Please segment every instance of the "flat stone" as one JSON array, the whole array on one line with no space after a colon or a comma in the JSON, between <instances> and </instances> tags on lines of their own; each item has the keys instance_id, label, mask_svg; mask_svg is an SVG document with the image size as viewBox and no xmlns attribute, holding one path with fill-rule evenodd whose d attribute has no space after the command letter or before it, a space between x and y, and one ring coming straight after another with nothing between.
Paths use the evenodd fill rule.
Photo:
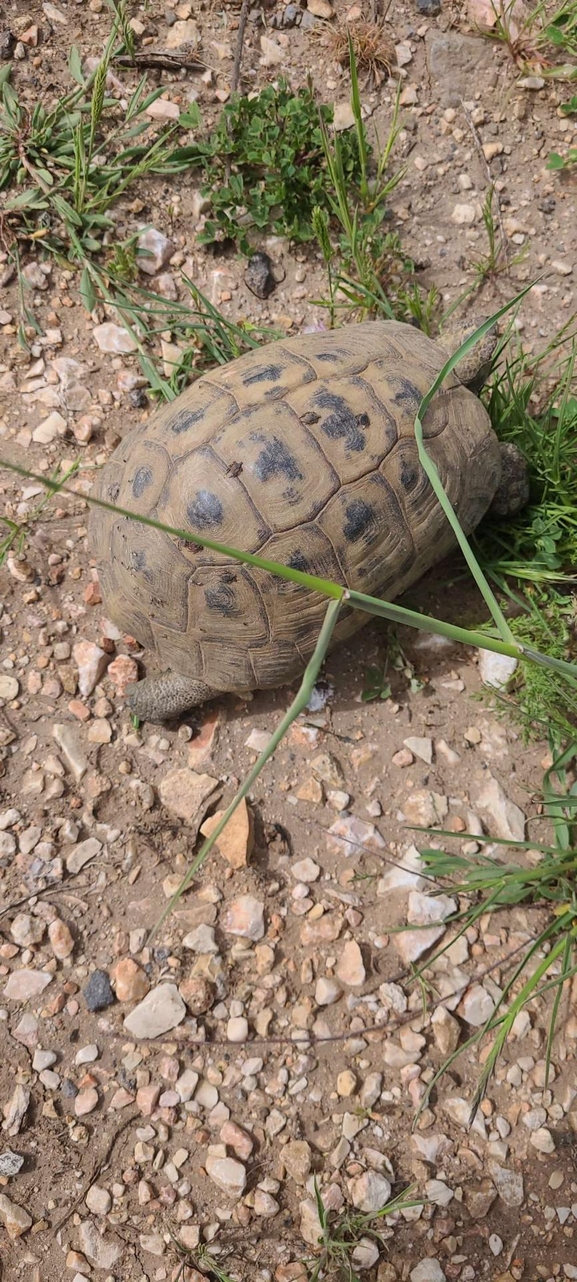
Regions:
<instances>
[{"instance_id":1,"label":"flat stone","mask_svg":"<svg viewBox=\"0 0 577 1282\"><path fill-rule=\"evenodd\" d=\"M391 1192L391 1184L385 1177L374 1171L367 1171L351 1181L349 1188L351 1199L355 1208L367 1214L376 1214L386 1206L390 1198Z\"/></svg>"},{"instance_id":2,"label":"flat stone","mask_svg":"<svg viewBox=\"0 0 577 1282\"><path fill-rule=\"evenodd\" d=\"M186 1014L186 1006L175 984L164 983L151 990L147 995L124 1020L124 1027L136 1038L157 1038L182 1022Z\"/></svg>"},{"instance_id":3,"label":"flat stone","mask_svg":"<svg viewBox=\"0 0 577 1282\"><path fill-rule=\"evenodd\" d=\"M113 1269L120 1259L123 1253L123 1247L104 1238L91 1220L85 1220L80 1223L78 1230L81 1250L88 1260L98 1268L107 1272Z\"/></svg>"},{"instance_id":4,"label":"flat stone","mask_svg":"<svg viewBox=\"0 0 577 1282\"><path fill-rule=\"evenodd\" d=\"M490 43L481 38L464 36L456 32L441 33L430 31L425 38L428 69L431 78L434 97L443 106L459 106L462 98L467 100L470 95L471 84L475 83L480 73L491 67L494 56Z\"/></svg>"},{"instance_id":5,"label":"flat stone","mask_svg":"<svg viewBox=\"0 0 577 1282\"><path fill-rule=\"evenodd\" d=\"M192 19L176 20L169 28L164 40L164 45L167 50L179 50L186 46L188 50L192 50L198 45L200 38L199 30L197 25Z\"/></svg>"},{"instance_id":6,"label":"flat stone","mask_svg":"<svg viewBox=\"0 0 577 1282\"><path fill-rule=\"evenodd\" d=\"M217 954L219 950L215 937L215 932L214 927L203 923L199 925L185 936L182 941L183 947L201 954Z\"/></svg>"},{"instance_id":7,"label":"flat stone","mask_svg":"<svg viewBox=\"0 0 577 1282\"><path fill-rule=\"evenodd\" d=\"M347 857L359 856L366 850L374 852L379 852L386 849L386 842L373 824L368 823L353 815L340 815L326 832L327 847L330 853L339 855L343 854Z\"/></svg>"},{"instance_id":8,"label":"flat stone","mask_svg":"<svg viewBox=\"0 0 577 1282\"><path fill-rule=\"evenodd\" d=\"M446 1282L446 1276L438 1260L431 1257L422 1260L411 1270L410 1275L411 1282Z\"/></svg>"},{"instance_id":9,"label":"flat stone","mask_svg":"<svg viewBox=\"0 0 577 1282\"><path fill-rule=\"evenodd\" d=\"M90 1114L97 1107L99 1100L98 1092L95 1087L88 1087L78 1092L75 1097L74 1102L74 1112L77 1117L82 1117Z\"/></svg>"},{"instance_id":10,"label":"flat stone","mask_svg":"<svg viewBox=\"0 0 577 1282\"><path fill-rule=\"evenodd\" d=\"M359 987L365 982L366 972L360 947L356 941L352 940L345 943L341 951L336 973L339 980L348 987Z\"/></svg>"},{"instance_id":11,"label":"flat stone","mask_svg":"<svg viewBox=\"0 0 577 1282\"><path fill-rule=\"evenodd\" d=\"M413 754L422 760L427 764L432 764L433 756L433 744L432 739L425 737L412 736L404 739L404 746Z\"/></svg>"},{"instance_id":12,"label":"flat stone","mask_svg":"<svg viewBox=\"0 0 577 1282\"><path fill-rule=\"evenodd\" d=\"M238 869L248 864L254 843L254 826L253 813L244 798L227 823L216 844L218 849L232 868ZM205 836L210 836L225 812L220 810L205 820L201 827L201 833Z\"/></svg>"},{"instance_id":13,"label":"flat stone","mask_svg":"<svg viewBox=\"0 0 577 1282\"><path fill-rule=\"evenodd\" d=\"M376 1239L365 1237L361 1237L353 1250L351 1257L351 1262L354 1268L360 1271L371 1269L378 1261L380 1252L379 1245Z\"/></svg>"},{"instance_id":14,"label":"flat stone","mask_svg":"<svg viewBox=\"0 0 577 1282\"><path fill-rule=\"evenodd\" d=\"M465 993L458 1008L458 1013L471 1027L480 1027L490 1018L495 1009L495 1001L488 991L480 984L473 984Z\"/></svg>"},{"instance_id":15,"label":"flat stone","mask_svg":"<svg viewBox=\"0 0 577 1282\"><path fill-rule=\"evenodd\" d=\"M159 787L159 793L162 803L169 811L187 822L192 823L198 816L200 809L220 784L218 780L206 774L198 774L186 767L170 771L161 781Z\"/></svg>"},{"instance_id":16,"label":"flat stone","mask_svg":"<svg viewBox=\"0 0 577 1282\"><path fill-rule=\"evenodd\" d=\"M41 942L45 933L46 927L42 920L27 913L19 913L14 918L10 927L10 935L15 944L22 948L29 948Z\"/></svg>"},{"instance_id":17,"label":"flat stone","mask_svg":"<svg viewBox=\"0 0 577 1282\"><path fill-rule=\"evenodd\" d=\"M292 876L296 881L308 884L312 883L318 880L321 870L318 864L307 856L306 858L292 862L289 869Z\"/></svg>"},{"instance_id":18,"label":"flat stone","mask_svg":"<svg viewBox=\"0 0 577 1282\"><path fill-rule=\"evenodd\" d=\"M328 977L319 977L316 983L315 990L315 1001L318 1006L328 1006L334 1004L341 998L343 991L341 986L335 979Z\"/></svg>"},{"instance_id":19,"label":"flat stone","mask_svg":"<svg viewBox=\"0 0 577 1282\"><path fill-rule=\"evenodd\" d=\"M14 1240L19 1237L29 1229L33 1222L32 1218L25 1209L16 1204L4 1194L0 1194L0 1219L10 1239Z\"/></svg>"},{"instance_id":20,"label":"flat stone","mask_svg":"<svg viewBox=\"0 0 577 1282\"><path fill-rule=\"evenodd\" d=\"M411 845L403 854L399 861L393 866L389 867L377 884L377 896L386 897L393 892L413 889L420 890L428 884L425 877L426 868L418 850L415 846Z\"/></svg>"},{"instance_id":21,"label":"flat stone","mask_svg":"<svg viewBox=\"0 0 577 1282\"><path fill-rule=\"evenodd\" d=\"M300 1233L305 1243L317 1248L323 1237L323 1230L320 1221L316 1201L311 1199L307 1199L299 1203L300 1223Z\"/></svg>"},{"instance_id":22,"label":"flat stone","mask_svg":"<svg viewBox=\"0 0 577 1282\"><path fill-rule=\"evenodd\" d=\"M123 327L110 322L105 322L94 328L93 333L96 343L102 352L113 354L123 354L137 351L137 345L131 334Z\"/></svg>"},{"instance_id":23,"label":"flat stone","mask_svg":"<svg viewBox=\"0 0 577 1282\"><path fill-rule=\"evenodd\" d=\"M541 1153L546 1154L552 1154L555 1150L555 1143L551 1132L545 1127L541 1127L531 1133L530 1138L530 1142L531 1146Z\"/></svg>"},{"instance_id":24,"label":"flat stone","mask_svg":"<svg viewBox=\"0 0 577 1282\"><path fill-rule=\"evenodd\" d=\"M24 1157L15 1153L11 1150L7 1150L0 1154L0 1176L7 1178L13 1177L17 1175L24 1164Z\"/></svg>"},{"instance_id":25,"label":"flat stone","mask_svg":"<svg viewBox=\"0 0 577 1282\"><path fill-rule=\"evenodd\" d=\"M72 874L78 873L87 863L101 852L103 848L102 843L97 838L91 837L75 845L66 858L66 867L68 872Z\"/></svg>"},{"instance_id":26,"label":"flat stone","mask_svg":"<svg viewBox=\"0 0 577 1282\"><path fill-rule=\"evenodd\" d=\"M25 969L12 971L3 991L3 996L8 999L21 1002L27 1001L36 996L40 995L53 980L53 975L42 971Z\"/></svg>"},{"instance_id":27,"label":"flat stone","mask_svg":"<svg viewBox=\"0 0 577 1282\"><path fill-rule=\"evenodd\" d=\"M0 699L4 700L11 701L17 698L19 693L19 683L16 678L7 674L0 674Z\"/></svg>"},{"instance_id":28,"label":"flat stone","mask_svg":"<svg viewBox=\"0 0 577 1282\"><path fill-rule=\"evenodd\" d=\"M458 1022L444 1006L437 1006L431 1017L431 1023L436 1046L444 1057L451 1055L456 1049L459 1043L461 1030Z\"/></svg>"},{"instance_id":29,"label":"flat stone","mask_svg":"<svg viewBox=\"0 0 577 1282\"><path fill-rule=\"evenodd\" d=\"M444 1100L442 1104L443 1111L458 1125L467 1131L470 1126L473 1131L478 1134L484 1139L486 1139L486 1126L483 1116L478 1109L475 1115L472 1124L470 1123L471 1111L471 1103L462 1097L451 1097Z\"/></svg>"},{"instance_id":30,"label":"flat stone","mask_svg":"<svg viewBox=\"0 0 577 1282\"><path fill-rule=\"evenodd\" d=\"M445 796L429 790L417 789L411 791L403 801L402 806L402 813L409 824L425 827L435 827L442 823L448 813L448 802Z\"/></svg>"},{"instance_id":31,"label":"flat stone","mask_svg":"<svg viewBox=\"0 0 577 1282\"><path fill-rule=\"evenodd\" d=\"M478 1183L467 1183L464 1189L464 1197L467 1208L472 1219L485 1219L497 1195L495 1187L490 1179L486 1178Z\"/></svg>"},{"instance_id":32,"label":"flat stone","mask_svg":"<svg viewBox=\"0 0 577 1282\"><path fill-rule=\"evenodd\" d=\"M524 813L515 803L508 799L503 789L497 779L488 773L482 786L477 793L475 804L482 817L487 821L491 834L506 840L523 841L525 837L525 825L526 821Z\"/></svg>"},{"instance_id":33,"label":"flat stone","mask_svg":"<svg viewBox=\"0 0 577 1282\"><path fill-rule=\"evenodd\" d=\"M288 1175L299 1185L305 1185L311 1169L312 1161L312 1153L308 1142L297 1140L291 1140L280 1151L281 1160Z\"/></svg>"},{"instance_id":34,"label":"flat stone","mask_svg":"<svg viewBox=\"0 0 577 1282\"><path fill-rule=\"evenodd\" d=\"M524 1198L524 1187L523 1178L521 1174L500 1165L492 1160L489 1164L489 1173L500 1197L506 1206L516 1208L522 1205Z\"/></svg>"},{"instance_id":35,"label":"flat stone","mask_svg":"<svg viewBox=\"0 0 577 1282\"><path fill-rule=\"evenodd\" d=\"M121 1002L141 1001L149 991L150 983L145 971L131 958L127 957L121 959L116 963L111 972L111 978L115 986L117 999Z\"/></svg>"},{"instance_id":36,"label":"flat stone","mask_svg":"<svg viewBox=\"0 0 577 1282\"><path fill-rule=\"evenodd\" d=\"M264 904L251 895L244 895L231 903L224 915L222 926L226 933L257 941L263 938L265 933L264 918Z\"/></svg>"},{"instance_id":37,"label":"flat stone","mask_svg":"<svg viewBox=\"0 0 577 1282\"><path fill-rule=\"evenodd\" d=\"M206 1160L205 1167L210 1179L219 1189L230 1197L239 1198L242 1194L246 1185L246 1169L238 1160L226 1157L222 1158L209 1156Z\"/></svg>"},{"instance_id":38,"label":"flat stone","mask_svg":"<svg viewBox=\"0 0 577 1282\"><path fill-rule=\"evenodd\" d=\"M55 724L52 731L54 739L61 750L67 766L75 781L80 783L88 767L88 760L79 743L76 733L69 725Z\"/></svg>"}]
</instances>

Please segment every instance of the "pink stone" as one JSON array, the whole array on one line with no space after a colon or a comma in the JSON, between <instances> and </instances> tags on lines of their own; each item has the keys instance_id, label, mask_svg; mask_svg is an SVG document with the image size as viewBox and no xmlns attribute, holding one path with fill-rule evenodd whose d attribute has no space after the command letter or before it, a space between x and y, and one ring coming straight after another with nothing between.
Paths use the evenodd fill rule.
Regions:
<instances>
[{"instance_id":1,"label":"pink stone","mask_svg":"<svg viewBox=\"0 0 577 1282\"><path fill-rule=\"evenodd\" d=\"M180 1103L180 1097L176 1091L172 1090L168 1090L163 1092L159 1099L159 1104L161 1108L176 1108Z\"/></svg>"},{"instance_id":2,"label":"pink stone","mask_svg":"<svg viewBox=\"0 0 577 1282\"><path fill-rule=\"evenodd\" d=\"M73 952L74 946L74 939L70 930L66 923L59 918L57 918L50 923L48 930L49 940L55 957L60 960L67 958Z\"/></svg>"},{"instance_id":3,"label":"pink stone","mask_svg":"<svg viewBox=\"0 0 577 1282\"><path fill-rule=\"evenodd\" d=\"M151 1085L138 1089L136 1096L136 1104L143 1116L150 1116L153 1112L159 1100L161 1089L159 1086Z\"/></svg>"},{"instance_id":4,"label":"pink stone","mask_svg":"<svg viewBox=\"0 0 577 1282\"><path fill-rule=\"evenodd\" d=\"M120 697L124 696L128 685L138 681L138 665L135 659L126 655L118 655L108 667L107 674L113 682L116 692Z\"/></svg>"},{"instance_id":5,"label":"pink stone","mask_svg":"<svg viewBox=\"0 0 577 1282\"><path fill-rule=\"evenodd\" d=\"M222 1142L233 1149L237 1156L244 1160L248 1159L254 1147L252 1138L247 1132L235 1123L231 1121L226 1121L223 1125L220 1132L220 1138Z\"/></svg>"},{"instance_id":6,"label":"pink stone","mask_svg":"<svg viewBox=\"0 0 577 1282\"><path fill-rule=\"evenodd\" d=\"M74 645L73 650L74 659L78 669L78 682L80 694L84 697L90 695L103 674L109 661L109 655L99 646L92 642L86 641L80 641Z\"/></svg>"},{"instance_id":7,"label":"pink stone","mask_svg":"<svg viewBox=\"0 0 577 1282\"><path fill-rule=\"evenodd\" d=\"M82 1117L92 1112L96 1107L99 1101L98 1092L94 1087L89 1087L79 1092L74 1101L74 1111L77 1117Z\"/></svg>"},{"instance_id":8,"label":"pink stone","mask_svg":"<svg viewBox=\"0 0 577 1282\"><path fill-rule=\"evenodd\" d=\"M119 1088L114 1093L110 1101L109 1106L110 1110L118 1111L133 1103L135 1098L134 1094L123 1088Z\"/></svg>"}]
</instances>

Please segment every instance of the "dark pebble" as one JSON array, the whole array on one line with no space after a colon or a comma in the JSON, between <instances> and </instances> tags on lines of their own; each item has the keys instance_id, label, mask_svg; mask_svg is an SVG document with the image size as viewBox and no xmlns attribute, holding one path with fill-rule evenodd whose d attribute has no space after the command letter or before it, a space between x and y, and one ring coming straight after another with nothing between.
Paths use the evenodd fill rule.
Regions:
<instances>
[{"instance_id":1,"label":"dark pebble","mask_svg":"<svg viewBox=\"0 0 577 1282\"><path fill-rule=\"evenodd\" d=\"M135 388L130 391L129 396L130 404L137 409L142 409L147 407L148 403L148 398L144 388Z\"/></svg>"},{"instance_id":2,"label":"dark pebble","mask_svg":"<svg viewBox=\"0 0 577 1282\"><path fill-rule=\"evenodd\" d=\"M91 975L83 991L87 1006L90 1011L96 1011L107 1008L114 1003L115 998L107 972L100 970L95 970Z\"/></svg>"},{"instance_id":3,"label":"dark pebble","mask_svg":"<svg viewBox=\"0 0 577 1282\"><path fill-rule=\"evenodd\" d=\"M556 202L555 198L551 196L544 197L538 204L538 207L541 212L548 215L553 213L556 207Z\"/></svg>"},{"instance_id":4,"label":"dark pebble","mask_svg":"<svg viewBox=\"0 0 577 1282\"><path fill-rule=\"evenodd\" d=\"M61 1082L60 1087L60 1091L65 1098L71 1099L75 1098L78 1093L78 1088L71 1079L65 1078Z\"/></svg>"},{"instance_id":5,"label":"dark pebble","mask_svg":"<svg viewBox=\"0 0 577 1282\"><path fill-rule=\"evenodd\" d=\"M244 279L245 283L251 292L258 298L265 299L272 293L276 286L276 282L272 272L272 262L267 253L258 250L252 257L245 272Z\"/></svg>"},{"instance_id":6,"label":"dark pebble","mask_svg":"<svg viewBox=\"0 0 577 1282\"><path fill-rule=\"evenodd\" d=\"M7 61L11 60L17 42L15 37L11 31L6 31L0 34L0 59Z\"/></svg>"},{"instance_id":7,"label":"dark pebble","mask_svg":"<svg viewBox=\"0 0 577 1282\"><path fill-rule=\"evenodd\" d=\"M440 0L416 0L416 6L418 11L423 14L429 16L437 16L441 11L441 5Z\"/></svg>"},{"instance_id":8,"label":"dark pebble","mask_svg":"<svg viewBox=\"0 0 577 1282\"><path fill-rule=\"evenodd\" d=\"M285 8L282 13L273 15L271 22L272 27L288 29L293 27L300 22L302 11L297 5L290 3Z\"/></svg>"}]
</instances>

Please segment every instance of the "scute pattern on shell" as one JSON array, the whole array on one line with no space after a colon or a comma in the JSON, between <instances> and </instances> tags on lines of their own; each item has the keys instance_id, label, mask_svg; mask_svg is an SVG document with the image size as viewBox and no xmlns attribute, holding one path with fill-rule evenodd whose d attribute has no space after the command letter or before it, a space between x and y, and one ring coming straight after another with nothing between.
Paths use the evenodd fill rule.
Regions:
<instances>
[{"instance_id":1,"label":"scute pattern on shell","mask_svg":"<svg viewBox=\"0 0 577 1282\"><path fill-rule=\"evenodd\" d=\"M395 598L453 547L453 535L421 466L414 436L414 419L419 403L447 358L444 350L421 333L401 323L372 321L330 333L301 336L258 349L200 378L180 398L126 435L102 473L99 492L108 501L171 525L388 599ZM277 686L300 672L312 652L327 604L319 595L113 513L94 509L90 528L109 617L158 656L159 665L201 680L220 691ZM500 477L500 450L483 405L452 375L430 405L423 427L429 450L465 531L473 529L491 502ZM368 618L350 610L343 613L334 641L354 632Z\"/></svg>"}]
</instances>

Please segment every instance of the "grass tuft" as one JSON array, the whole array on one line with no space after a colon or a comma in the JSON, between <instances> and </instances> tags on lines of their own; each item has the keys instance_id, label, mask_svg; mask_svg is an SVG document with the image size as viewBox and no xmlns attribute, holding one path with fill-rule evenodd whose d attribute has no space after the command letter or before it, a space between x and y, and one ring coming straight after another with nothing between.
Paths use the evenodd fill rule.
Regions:
<instances>
[{"instance_id":1,"label":"grass tuft","mask_svg":"<svg viewBox=\"0 0 577 1282\"><path fill-rule=\"evenodd\" d=\"M353 50L355 64L358 72L366 74L368 84L377 87L386 79L392 76L397 67L397 57L394 44L382 21L371 22L360 21L348 24L344 27L339 26L330 33L328 44L328 54L334 61L346 66L351 66L351 45Z\"/></svg>"}]
</instances>

